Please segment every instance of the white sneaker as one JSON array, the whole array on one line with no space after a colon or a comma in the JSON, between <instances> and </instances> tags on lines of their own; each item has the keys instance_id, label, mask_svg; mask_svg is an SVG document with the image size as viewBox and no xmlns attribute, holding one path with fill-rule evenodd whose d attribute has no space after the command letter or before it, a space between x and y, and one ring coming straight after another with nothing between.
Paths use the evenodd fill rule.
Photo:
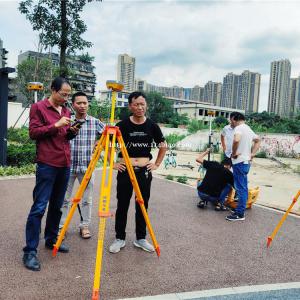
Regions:
<instances>
[{"instance_id":1,"label":"white sneaker","mask_svg":"<svg viewBox=\"0 0 300 300\"><path fill-rule=\"evenodd\" d=\"M155 250L153 246L145 239L137 239L139 240L135 240L133 244L137 247L143 249L145 251L150 252L154 252Z\"/></svg>"},{"instance_id":2,"label":"white sneaker","mask_svg":"<svg viewBox=\"0 0 300 300\"><path fill-rule=\"evenodd\" d=\"M109 248L109 251L112 253L118 253L121 249L121 248L125 247L126 243L125 244L125 240L118 239L114 240L114 241Z\"/></svg>"}]
</instances>

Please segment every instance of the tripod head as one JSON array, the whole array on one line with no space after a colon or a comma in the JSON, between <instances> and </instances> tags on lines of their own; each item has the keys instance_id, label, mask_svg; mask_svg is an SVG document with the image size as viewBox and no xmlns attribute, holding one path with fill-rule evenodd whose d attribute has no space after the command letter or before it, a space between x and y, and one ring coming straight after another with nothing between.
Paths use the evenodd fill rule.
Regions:
<instances>
[{"instance_id":1,"label":"tripod head","mask_svg":"<svg viewBox=\"0 0 300 300\"><path fill-rule=\"evenodd\" d=\"M116 93L122 91L124 87L125 86L121 83L117 81L111 80L107 80L106 83L107 88L111 90L112 91L112 95L111 99L112 103L111 110L110 123L111 125L114 121L115 108L116 98Z\"/></svg>"}]
</instances>

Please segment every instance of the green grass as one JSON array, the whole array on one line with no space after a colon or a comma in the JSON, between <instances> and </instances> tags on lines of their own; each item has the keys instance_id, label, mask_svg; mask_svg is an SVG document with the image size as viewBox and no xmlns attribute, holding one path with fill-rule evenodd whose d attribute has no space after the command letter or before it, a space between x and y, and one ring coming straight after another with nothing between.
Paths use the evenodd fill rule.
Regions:
<instances>
[{"instance_id":1,"label":"green grass","mask_svg":"<svg viewBox=\"0 0 300 300\"><path fill-rule=\"evenodd\" d=\"M172 180L173 181L174 180L174 176L170 174L168 174L165 178L168 180Z\"/></svg>"},{"instance_id":2,"label":"green grass","mask_svg":"<svg viewBox=\"0 0 300 300\"><path fill-rule=\"evenodd\" d=\"M181 183L186 184L188 179L186 176L180 176L177 178L177 182Z\"/></svg>"}]
</instances>

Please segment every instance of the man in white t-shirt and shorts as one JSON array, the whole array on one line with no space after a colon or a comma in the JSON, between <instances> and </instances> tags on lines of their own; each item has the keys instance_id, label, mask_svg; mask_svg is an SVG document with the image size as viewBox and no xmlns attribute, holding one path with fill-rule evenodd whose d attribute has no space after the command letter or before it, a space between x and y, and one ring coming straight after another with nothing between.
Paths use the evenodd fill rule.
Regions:
<instances>
[{"instance_id":1,"label":"man in white t-shirt and shorts","mask_svg":"<svg viewBox=\"0 0 300 300\"><path fill-rule=\"evenodd\" d=\"M250 167L251 162L256 153L259 148L260 142L259 136L255 134L249 126L245 124L245 116L241 113L235 111L232 121L234 128L233 136L232 153L231 155L235 188L239 198L238 205L234 212L230 215L225 218L229 221L245 220L245 213L246 205L248 198L248 183L247 174L249 173Z\"/></svg>"}]
</instances>

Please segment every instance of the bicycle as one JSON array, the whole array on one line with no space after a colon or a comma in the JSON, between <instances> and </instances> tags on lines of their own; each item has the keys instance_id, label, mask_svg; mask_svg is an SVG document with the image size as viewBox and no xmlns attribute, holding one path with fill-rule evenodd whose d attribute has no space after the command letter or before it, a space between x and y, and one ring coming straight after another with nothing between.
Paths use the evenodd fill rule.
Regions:
<instances>
[{"instance_id":1,"label":"bicycle","mask_svg":"<svg viewBox=\"0 0 300 300\"><path fill-rule=\"evenodd\" d=\"M176 152L170 151L170 153L168 153L167 152L166 157L164 161L164 165L165 169L168 169L170 165L171 166L175 168L176 168L177 164L175 157L178 154L174 153Z\"/></svg>"}]
</instances>

